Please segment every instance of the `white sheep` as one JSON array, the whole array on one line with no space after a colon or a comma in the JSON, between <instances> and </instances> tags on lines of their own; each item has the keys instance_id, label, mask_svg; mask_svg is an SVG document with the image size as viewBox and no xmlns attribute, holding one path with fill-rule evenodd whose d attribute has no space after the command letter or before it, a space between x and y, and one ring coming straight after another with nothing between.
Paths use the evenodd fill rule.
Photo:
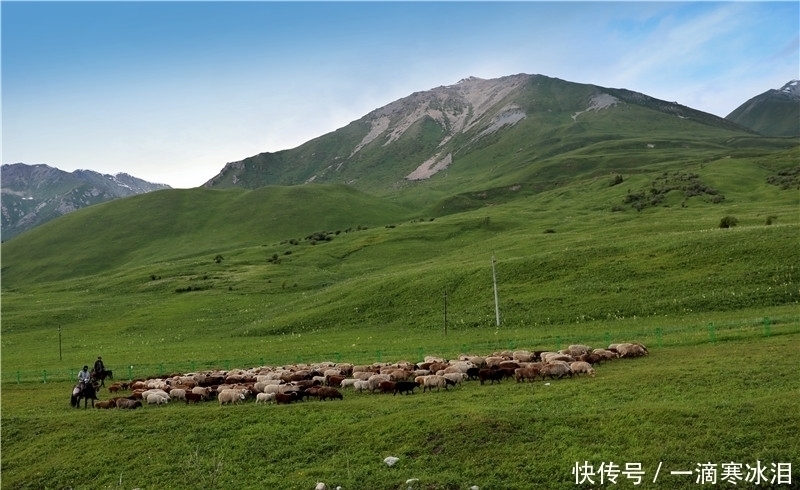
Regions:
<instances>
[{"instance_id":1,"label":"white sheep","mask_svg":"<svg viewBox=\"0 0 800 490\"><path fill-rule=\"evenodd\" d=\"M358 380L354 378L346 378L340 383L340 387L343 389L349 387L354 387L355 384Z\"/></svg>"},{"instance_id":2,"label":"white sheep","mask_svg":"<svg viewBox=\"0 0 800 490\"><path fill-rule=\"evenodd\" d=\"M367 390L372 391L371 386L369 382L365 380L360 380L356 379L353 385L354 392L355 391L361 392Z\"/></svg>"},{"instance_id":3,"label":"white sheep","mask_svg":"<svg viewBox=\"0 0 800 490\"><path fill-rule=\"evenodd\" d=\"M275 394L273 393L258 393L256 396L256 403L272 403L275 399Z\"/></svg>"},{"instance_id":4,"label":"white sheep","mask_svg":"<svg viewBox=\"0 0 800 490\"><path fill-rule=\"evenodd\" d=\"M173 388L169 393L169 394L170 399L177 400L175 399L182 400L186 401L186 391L185 389Z\"/></svg>"},{"instance_id":5,"label":"white sheep","mask_svg":"<svg viewBox=\"0 0 800 490\"><path fill-rule=\"evenodd\" d=\"M447 373L443 374L443 377L451 381L455 386L467 380L467 376L465 373L457 372L459 373Z\"/></svg>"},{"instance_id":6,"label":"white sheep","mask_svg":"<svg viewBox=\"0 0 800 490\"><path fill-rule=\"evenodd\" d=\"M570 368L574 374L586 373L593 377L595 376L595 371L592 367L588 362L581 361L577 361L570 364Z\"/></svg>"},{"instance_id":7,"label":"white sheep","mask_svg":"<svg viewBox=\"0 0 800 490\"><path fill-rule=\"evenodd\" d=\"M430 390L434 387L436 387L438 392L441 387L447 388L447 380L444 376L434 375L424 376L423 387L423 393L426 389Z\"/></svg>"},{"instance_id":8,"label":"white sheep","mask_svg":"<svg viewBox=\"0 0 800 490\"><path fill-rule=\"evenodd\" d=\"M218 393L219 405L230 404L235 404L242 400L244 400L246 397L245 393L241 390L231 389L224 389Z\"/></svg>"},{"instance_id":9,"label":"white sheep","mask_svg":"<svg viewBox=\"0 0 800 490\"><path fill-rule=\"evenodd\" d=\"M167 404L169 401L169 396L165 397L157 393L151 393L146 396L145 400L149 406L153 404L158 405Z\"/></svg>"}]
</instances>

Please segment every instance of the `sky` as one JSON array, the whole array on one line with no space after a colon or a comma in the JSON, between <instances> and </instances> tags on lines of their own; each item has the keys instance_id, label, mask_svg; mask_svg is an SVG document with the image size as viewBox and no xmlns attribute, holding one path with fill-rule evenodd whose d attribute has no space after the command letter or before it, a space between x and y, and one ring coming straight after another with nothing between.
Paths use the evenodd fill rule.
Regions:
<instances>
[{"instance_id":1,"label":"sky","mask_svg":"<svg viewBox=\"0 0 800 490\"><path fill-rule=\"evenodd\" d=\"M225 164L261 153L294 148L309 140L342 127L380 107L413 93L455 83L469 75L487 79L520 73L539 74L571 81L632 90L724 117L748 99L800 77L800 2L785 2L276 2L260 1L238 2L17 2L1 1L2 163L46 164L67 171L87 169L109 174L124 172L148 181L185 189L200 186L221 171Z\"/></svg>"}]
</instances>

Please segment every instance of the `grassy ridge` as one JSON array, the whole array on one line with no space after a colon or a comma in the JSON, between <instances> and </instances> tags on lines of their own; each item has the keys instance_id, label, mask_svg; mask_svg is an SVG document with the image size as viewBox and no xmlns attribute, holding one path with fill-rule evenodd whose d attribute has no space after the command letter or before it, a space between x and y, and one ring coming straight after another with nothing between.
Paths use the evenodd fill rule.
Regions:
<instances>
[{"instance_id":1,"label":"grassy ridge","mask_svg":"<svg viewBox=\"0 0 800 490\"><path fill-rule=\"evenodd\" d=\"M762 153L752 153L679 160L623 174L622 184L589 168L583 177L546 186L534 181L467 192L454 198L428 184L409 190L406 199L380 200L341 186L311 186L243 191L194 190L158 192L74 213L3 244L2 361L2 488L311 488L320 480L349 489L400 489L410 477L421 479L414 488L576 488L571 471L576 462L642 462L650 481L659 462L668 470L693 469L698 462L795 463L800 459L798 441L784 436L800 430L794 362L800 330L798 277L799 193L766 183L769 176L796 165L797 150ZM399 397L347 394L344 401L264 407L249 403L239 407L173 405L130 412L69 409L67 397L75 370L101 354L119 378L204 369L329 360L356 362L417 360L427 353L451 357L467 350L482 354L507 348L558 348L577 341L596 345L637 339L651 346L651 356L601 365L596 378L481 386L474 382L451 392ZM636 209L624 200L630 192L656 194L664 176L689 171L725 197L719 202L674 188L657 204ZM665 475L652 488L695 488L694 478ZM491 258L495 256L502 324L495 327ZM389 454L402 458L397 467L388 468L380 461ZM736 216L736 228L718 228L723 216ZM323 229L332 233L330 241L305 239ZM436 206L421 209L408 203L433 202L443 196ZM447 294L447 337L443 331L445 290ZM63 333L59 360L58 327Z\"/></svg>"}]
</instances>

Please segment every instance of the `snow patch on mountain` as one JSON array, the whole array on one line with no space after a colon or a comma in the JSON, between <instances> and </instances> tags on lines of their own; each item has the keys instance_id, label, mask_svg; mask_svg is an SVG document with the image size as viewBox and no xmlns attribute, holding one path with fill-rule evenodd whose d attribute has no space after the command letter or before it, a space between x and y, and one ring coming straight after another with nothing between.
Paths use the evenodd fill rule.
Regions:
<instances>
[{"instance_id":1,"label":"snow patch on mountain","mask_svg":"<svg viewBox=\"0 0 800 490\"><path fill-rule=\"evenodd\" d=\"M800 80L792 80L785 84L780 90L780 92L790 95L793 98L800 98Z\"/></svg>"}]
</instances>

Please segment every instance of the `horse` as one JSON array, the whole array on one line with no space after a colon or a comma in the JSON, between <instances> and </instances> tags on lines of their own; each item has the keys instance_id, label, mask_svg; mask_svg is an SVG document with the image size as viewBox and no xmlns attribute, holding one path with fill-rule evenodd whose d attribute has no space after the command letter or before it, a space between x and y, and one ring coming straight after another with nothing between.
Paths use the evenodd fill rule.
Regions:
<instances>
[{"instance_id":1,"label":"horse","mask_svg":"<svg viewBox=\"0 0 800 490\"><path fill-rule=\"evenodd\" d=\"M79 408L81 398L84 398L84 408L87 408L88 402L91 398L92 407L94 408L94 400L100 400L96 397L99 386L94 382L92 383L86 383L83 388L84 389L78 391L80 384L76 385L73 390L71 397L71 406L75 408Z\"/></svg>"},{"instance_id":2,"label":"horse","mask_svg":"<svg viewBox=\"0 0 800 490\"><path fill-rule=\"evenodd\" d=\"M113 379L113 371L105 369L97 373L94 369L91 372L92 379L100 382L100 386L104 386L104 379Z\"/></svg>"}]
</instances>

